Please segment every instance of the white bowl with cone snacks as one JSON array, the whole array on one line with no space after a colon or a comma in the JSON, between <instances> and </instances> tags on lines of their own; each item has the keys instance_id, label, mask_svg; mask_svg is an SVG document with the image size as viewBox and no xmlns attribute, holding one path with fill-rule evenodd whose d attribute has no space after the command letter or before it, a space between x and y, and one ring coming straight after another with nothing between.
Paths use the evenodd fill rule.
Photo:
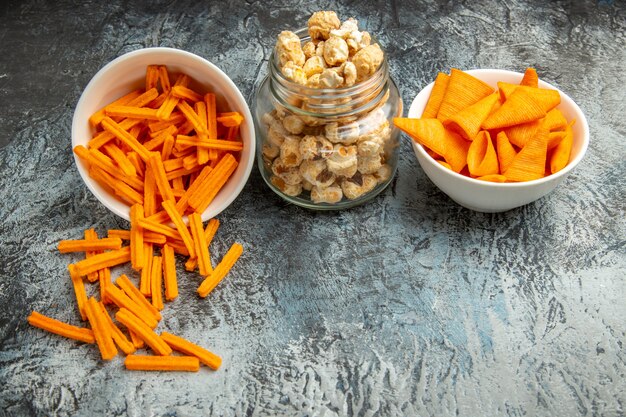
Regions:
<instances>
[{"instance_id":1,"label":"white bowl with cone snacks","mask_svg":"<svg viewBox=\"0 0 626 417\"><path fill-rule=\"evenodd\" d=\"M395 124L411 137L414 152L420 165L431 181L453 200L462 206L478 212L502 212L531 203L549 193L568 176L583 158L589 143L589 130L586 118L576 103L565 93L540 79L534 82L541 91L523 89L512 98L512 94L525 77L523 73L494 69L478 69L466 71L452 70L450 76L444 73L445 83L432 83L421 90L410 106L407 118L396 119ZM464 84L457 80L466 78L484 90L480 99L466 97L463 85L448 89L449 85ZM556 90L560 98L557 105L541 103L540 99L528 99L527 91L554 99ZM557 127L552 116L556 114L561 121ZM447 91L453 91L452 97L444 98ZM429 118L421 118L426 108ZM428 103L434 88L433 103ZM471 105L464 106L463 100L468 100ZM564 127L562 117L568 122ZM559 111L550 113L553 108Z\"/></svg>"}]
</instances>

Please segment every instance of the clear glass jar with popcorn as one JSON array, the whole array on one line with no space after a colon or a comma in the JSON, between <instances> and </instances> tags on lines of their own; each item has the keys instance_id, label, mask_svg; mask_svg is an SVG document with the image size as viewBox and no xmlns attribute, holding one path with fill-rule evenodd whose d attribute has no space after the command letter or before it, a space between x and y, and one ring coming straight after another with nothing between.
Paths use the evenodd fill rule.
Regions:
<instances>
[{"instance_id":1,"label":"clear glass jar with popcorn","mask_svg":"<svg viewBox=\"0 0 626 417\"><path fill-rule=\"evenodd\" d=\"M341 23L334 12L316 12L309 18L308 27L293 32L285 31L280 33L276 46L268 64L269 72L257 90L255 120L257 132L257 160L262 176L270 188L287 201L307 208L329 210L348 208L364 203L383 191L393 178L397 166L399 133L393 124L393 118L402 115L402 101L397 87L391 78L384 52L368 32L359 31L357 21L351 18Z\"/></svg>"}]
</instances>

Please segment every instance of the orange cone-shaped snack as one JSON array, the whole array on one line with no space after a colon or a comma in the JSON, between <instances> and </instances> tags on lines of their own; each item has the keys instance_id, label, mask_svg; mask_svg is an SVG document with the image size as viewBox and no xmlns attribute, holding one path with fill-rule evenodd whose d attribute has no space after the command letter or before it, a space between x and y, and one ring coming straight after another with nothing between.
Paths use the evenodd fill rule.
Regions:
<instances>
[{"instance_id":1,"label":"orange cone-shaped snack","mask_svg":"<svg viewBox=\"0 0 626 417\"><path fill-rule=\"evenodd\" d=\"M445 130L440 120L436 119L430 119L394 118L394 125L411 137L414 140L418 143L428 148L437 154L442 155L445 153Z\"/></svg>"},{"instance_id":2,"label":"orange cone-shaped snack","mask_svg":"<svg viewBox=\"0 0 626 417\"><path fill-rule=\"evenodd\" d=\"M540 128L537 134L528 143L515 157L506 171L503 172L508 181L526 181L535 180L543 177L545 172L545 168L547 149L548 132L544 129Z\"/></svg>"},{"instance_id":3,"label":"orange cone-shaped snack","mask_svg":"<svg viewBox=\"0 0 626 417\"><path fill-rule=\"evenodd\" d=\"M499 174L498 159L489 134L487 131L481 131L473 140L469 147L467 155L467 163L470 174L475 177L478 177L495 174Z\"/></svg>"},{"instance_id":4,"label":"orange cone-shaped snack","mask_svg":"<svg viewBox=\"0 0 626 417\"><path fill-rule=\"evenodd\" d=\"M557 109L551 109L546 115L543 121L545 127L550 131L558 131L565 130L567 125L567 121L563 114Z\"/></svg>"},{"instance_id":5,"label":"orange cone-shaped snack","mask_svg":"<svg viewBox=\"0 0 626 417\"><path fill-rule=\"evenodd\" d=\"M434 82L434 84L424 110L421 116L423 118L434 118L436 117L445 94L450 76L444 73L439 72Z\"/></svg>"},{"instance_id":6,"label":"orange cone-shaped snack","mask_svg":"<svg viewBox=\"0 0 626 417\"><path fill-rule=\"evenodd\" d=\"M573 132L570 124L566 128L566 132L565 136L556 147L552 153L550 161L550 170L552 174L556 173L565 167L569 161L571 153L573 142Z\"/></svg>"},{"instance_id":7,"label":"orange cone-shaped snack","mask_svg":"<svg viewBox=\"0 0 626 417\"><path fill-rule=\"evenodd\" d=\"M452 171L459 173L467 164L467 155L469 147L471 143L467 141L457 134L448 130L444 130L445 152L444 150L443 156L445 160L451 167Z\"/></svg>"},{"instance_id":8,"label":"orange cone-shaped snack","mask_svg":"<svg viewBox=\"0 0 626 417\"><path fill-rule=\"evenodd\" d=\"M535 69L530 67L525 70L525 71L524 75L520 83L520 85L532 87L538 87L538 75Z\"/></svg>"},{"instance_id":9,"label":"orange cone-shaped snack","mask_svg":"<svg viewBox=\"0 0 626 417\"><path fill-rule=\"evenodd\" d=\"M547 112L548 112L560 104L560 95L558 91L550 89L537 88L513 84L502 82L498 82L499 91L501 96L501 100L504 101L508 99L516 90L520 90L524 91L529 95Z\"/></svg>"},{"instance_id":10,"label":"orange cone-shaped snack","mask_svg":"<svg viewBox=\"0 0 626 417\"><path fill-rule=\"evenodd\" d=\"M520 124L534 121L543 118L546 114L545 110L537 103L533 97L520 87L515 90L507 99L497 111L493 113L483 122L482 127L485 129L491 129L504 128Z\"/></svg>"},{"instance_id":11,"label":"orange cone-shaped snack","mask_svg":"<svg viewBox=\"0 0 626 417\"><path fill-rule=\"evenodd\" d=\"M527 144L529 140L537 134L538 129L539 129L543 120L542 119L509 127L504 129L511 144L515 145L519 148L523 148Z\"/></svg>"},{"instance_id":12,"label":"orange cone-shaped snack","mask_svg":"<svg viewBox=\"0 0 626 417\"><path fill-rule=\"evenodd\" d=\"M489 115L494 105L499 100L499 96L497 93L493 93L466 108L459 111L443 123L445 127L459 134L465 139L471 141L479 133L481 125Z\"/></svg>"},{"instance_id":13,"label":"orange cone-shaped snack","mask_svg":"<svg viewBox=\"0 0 626 417\"><path fill-rule=\"evenodd\" d=\"M517 152L511 144L505 132L503 130L497 134L496 143L496 148L500 170L500 172L506 171L517 154Z\"/></svg>"},{"instance_id":14,"label":"orange cone-shaped snack","mask_svg":"<svg viewBox=\"0 0 626 417\"><path fill-rule=\"evenodd\" d=\"M495 90L487 84L473 76L458 69L452 68L447 88L437 115L437 118L443 122L461 110L473 104L492 93Z\"/></svg>"}]
</instances>

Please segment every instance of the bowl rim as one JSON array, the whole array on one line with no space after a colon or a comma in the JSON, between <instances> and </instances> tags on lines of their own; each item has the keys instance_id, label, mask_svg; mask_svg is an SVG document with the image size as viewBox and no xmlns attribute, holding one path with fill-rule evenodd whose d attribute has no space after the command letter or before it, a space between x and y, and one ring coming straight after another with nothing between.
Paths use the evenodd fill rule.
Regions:
<instances>
[{"instance_id":1,"label":"bowl rim","mask_svg":"<svg viewBox=\"0 0 626 417\"><path fill-rule=\"evenodd\" d=\"M196 54L182 49L167 47L145 47L125 53L108 62L95 73L83 90L73 112L71 130L71 143L72 149L79 144L78 137L78 131L84 128L80 125L86 121L79 118L79 110L89 98L91 90L95 88L102 77L122 62L145 55L163 53L181 56L194 60L209 68L220 77L219 82L226 84L226 89L232 91L237 101L243 106L240 110L244 117L244 122L241 127L246 129L250 141L247 159L243 160L244 152L241 153L238 167L245 162L246 166L241 179L232 192L225 197L223 201L216 205L214 200L201 215L202 221L206 221L216 216L226 209L239 195L247 183L254 164L256 144L256 133L250 108L243 95L237 86L227 74L210 61ZM129 207L128 203L124 202L105 190L101 191L97 189L81 159L72 151L76 167L83 181L91 192L109 211L130 222L129 210L123 210L119 207L110 204L110 199ZM201 79L194 81L202 83Z\"/></svg>"},{"instance_id":2,"label":"bowl rim","mask_svg":"<svg viewBox=\"0 0 626 417\"><path fill-rule=\"evenodd\" d=\"M448 175L473 185L480 185L488 187L501 188L524 188L542 184L556 180L561 177L566 175L573 169L574 169L583 158L587 150L590 138L588 122L583 112L573 99L561 90L548 82L539 79L539 87L557 90L561 96L561 102L557 108L564 102L568 103L581 118L576 118L576 123L580 123L583 131L582 144L580 151L563 169L554 174L535 180L519 182L501 183L480 180L465 176L446 168L437 162L427 153L422 145L410 138L413 149L438 171L443 174ZM463 71L469 74L475 76L480 79L480 75L488 74L493 75L502 74L512 76L519 76L520 81L524 74L515 71L499 69L472 69ZM423 95L430 94L435 81L433 81L420 90L410 104L407 117L418 117L416 108L421 100Z\"/></svg>"}]
</instances>

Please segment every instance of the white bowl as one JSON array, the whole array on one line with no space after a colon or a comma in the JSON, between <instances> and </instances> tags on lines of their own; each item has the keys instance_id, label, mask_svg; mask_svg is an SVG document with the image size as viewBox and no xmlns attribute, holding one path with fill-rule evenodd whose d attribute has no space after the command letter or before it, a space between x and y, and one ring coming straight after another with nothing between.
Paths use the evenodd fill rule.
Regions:
<instances>
[{"instance_id":1,"label":"white bowl","mask_svg":"<svg viewBox=\"0 0 626 417\"><path fill-rule=\"evenodd\" d=\"M214 217L224 210L240 193L249 177L255 159L255 134L252 116L244 98L236 86L228 76L212 63L194 54L177 49L160 47L142 49L131 52L117 58L106 65L93 77L81 95L74 113L72 125L72 148L78 145L87 145L95 130L90 126L88 119L95 112L116 99L144 85L147 66L151 64L166 65L169 72L184 73L191 77L194 82L189 86L200 92L212 92L216 94L217 108L240 112L245 119L239 128L244 147L240 155L239 166L202 215L203 222ZM89 176L87 165L74 154L77 167L83 180L97 199L115 214L129 221L129 206L110 193Z\"/></svg>"},{"instance_id":2,"label":"white bowl","mask_svg":"<svg viewBox=\"0 0 626 417\"><path fill-rule=\"evenodd\" d=\"M564 115L568 121L576 119L573 129L573 145L570 160L567 166L557 173L537 180L514 183L496 183L478 180L456 173L444 167L429 156L421 145L411 140L414 152L423 170L434 184L453 200L462 206L478 212L501 212L525 205L534 201L549 193L564 180L582 159L587 149L589 141L589 129L586 118L581 110L571 98L557 88L540 80L539 87L558 90L561 96L561 103L557 107ZM505 70L487 69L465 71L497 89L497 81L519 84L524 74ZM421 90L413 101L408 112L408 118L419 118L423 112L433 86L433 82Z\"/></svg>"}]
</instances>

